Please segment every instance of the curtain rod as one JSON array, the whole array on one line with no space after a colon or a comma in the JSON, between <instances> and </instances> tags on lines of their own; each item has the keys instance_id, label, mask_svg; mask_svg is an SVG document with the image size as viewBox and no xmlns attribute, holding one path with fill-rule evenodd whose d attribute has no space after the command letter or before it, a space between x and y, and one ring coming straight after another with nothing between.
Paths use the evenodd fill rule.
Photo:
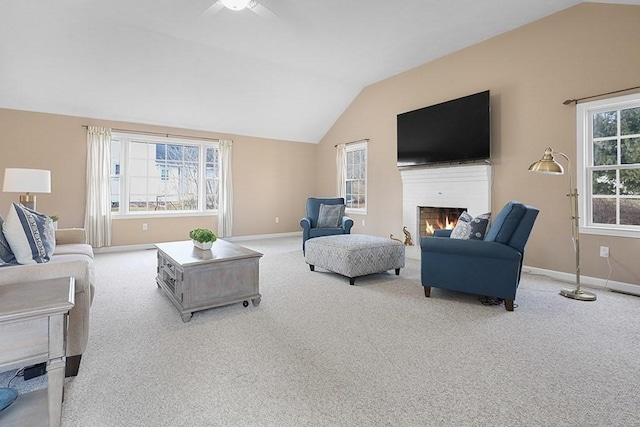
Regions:
<instances>
[{"instance_id":1,"label":"curtain rod","mask_svg":"<svg viewBox=\"0 0 640 427\"><path fill-rule=\"evenodd\" d=\"M369 138L363 138L365 139L361 139L352 141L345 143L344 144L346 145L363 141L367 141L368 142L370 141ZM339 144L335 144L337 145L334 145L334 148L337 148Z\"/></svg>"},{"instance_id":2,"label":"curtain rod","mask_svg":"<svg viewBox=\"0 0 640 427\"><path fill-rule=\"evenodd\" d=\"M614 91L600 94L581 98L573 99L568 99L563 102L564 105L569 105L574 103L576 104L581 101L588 99L595 98L607 95L614 94L627 91L636 89L640 89L640 86L634 86L636 87L632 87L624 89Z\"/></svg>"},{"instance_id":3,"label":"curtain rod","mask_svg":"<svg viewBox=\"0 0 640 427\"><path fill-rule=\"evenodd\" d=\"M166 133L147 131L129 130L125 129L111 128L112 131L121 132L131 133L145 135L158 136L162 136L167 138L172 137L200 140L207 140L219 142L221 140L214 138L200 137L184 135ZM88 128L88 125L81 125L85 128Z\"/></svg>"}]
</instances>

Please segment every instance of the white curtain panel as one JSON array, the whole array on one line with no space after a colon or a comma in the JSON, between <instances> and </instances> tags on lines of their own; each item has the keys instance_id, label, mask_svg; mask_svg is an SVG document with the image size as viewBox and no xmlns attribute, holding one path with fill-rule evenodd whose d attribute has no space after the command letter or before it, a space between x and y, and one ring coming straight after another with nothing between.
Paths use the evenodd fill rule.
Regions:
<instances>
[{"instance_id":1,"label":"white curtain panel","mask_svg":"<svg viewBox=\"0 0 640 427\"><path fill-rule=\"evenodd\" d=\"M232 140L219 140L220 162L220 178L218 220L218 233L220 237L228 237L232 236L233 220L233 196L232 173Z\"/></svg>"},{"instance_id":2,"label":"white curtain panel","mask_svg":"<svg viewBox=\"0 0 640 427\"><path fill-rule=\"evenodd\" d=\"M88 243L94 247L111 246L111 212L110 189L110 152L111 130L107 128L88 126L87 133L87 161L85 226Z\"/></svg>"},{"instance_id":3,"label":"white curtain panel","mask_svg":"<svg viewBox=\"0 0 640 427\"><path fill-rule=\"evenodd\" d=\"M346 194L345 195L346 189L345 190L346 175L345 163L346 155L346 144L338 144L336 147L336 194L340 197L345 198Z\"/></svg>"}]
</instances>

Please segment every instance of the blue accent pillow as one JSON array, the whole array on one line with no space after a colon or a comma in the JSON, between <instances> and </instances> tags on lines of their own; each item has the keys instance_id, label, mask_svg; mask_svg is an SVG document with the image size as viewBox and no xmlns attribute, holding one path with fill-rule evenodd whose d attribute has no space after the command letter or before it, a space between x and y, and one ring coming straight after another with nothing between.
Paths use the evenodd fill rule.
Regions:
<instances>
[{"instance_id":1,"label":"blue accent pillow","mask_svg":"<svg viewBox=\"0 0 640 427\"><path fill-rule=\"evenodd\" d=\"M6 408L17 399L18 393L15 389L11 388L0 388L0 412Z\"/></svg>"},{"instance_id":2,"label":"blue accent pillow","mask_svg":"<svg viewBox=\"0 0 640 427\"><path fill-rule=\"evenodd\" d=\"M519 202L514 201L510 201L499 213L495 218L489 230L486 235L485 240L490 241L494 241L500 243L507 244L518 226L522 218L526 211L525 205Z\"/></svg>"},{"instance_id":3,"label":"blue accent pillow","mask_svg":"<svg viewBox=\"0 0 640 427\"><path fill-rule=\"evenodd\" d=\"M460 216L455 226L450 235L450 238L470 240L484 240L485 235L491 215L491 213L486 213L473 217L465 211Z\"/></svg>"},{"instance_id":4,"label":"blue accent pillow","mask_svg":"<svg viewBox=\"0 0 640 427\"><path fill-rule=\"evenodd\" d=\"M4 235L3 228L4 219L0 215L0 265L7 264L13 264L17 263L14 255L9 244Z\"/></svg>"},{"instance_id":5,"label":"blue accent pillow","mask_svg":"<svg viewBox=\"0 0 640 427\"><path fill-rule=\"evenodd\" d=\"M23 264L31 264L48 262L55 248L55 232L53 222L48 216L37 212L24 206L13 203L8 215L3 225L3 229L4 235L18 263Z\"/></svg>"}]
</instances>

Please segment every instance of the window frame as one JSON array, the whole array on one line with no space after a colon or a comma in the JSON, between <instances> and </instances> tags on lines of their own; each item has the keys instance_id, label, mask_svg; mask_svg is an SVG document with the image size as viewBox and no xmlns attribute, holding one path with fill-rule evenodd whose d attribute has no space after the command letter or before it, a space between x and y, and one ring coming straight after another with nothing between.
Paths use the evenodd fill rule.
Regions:
<instances>
[{"instance_id":1,"label":"window frame","mask_svg":"<svg viewBox=\"0 0 640 427\"><path fill-rule=\"evenodd\" d=\"M344 166L344 181L342 185L345 196L345 213L352 214L360 214L362 215L367 214L368 208L368 158L369 160L368 151L368 145L367 140L363 140L363 141L351 143L345 146ZM358 151L363 150L365 154L365 158L364 195L364 208L351 208L347 206L347 182L350 179L347 177L348 171L348 167L347 163L348 159L348 153L351 151Z\"/></svg>"},{"instance_id":2,"label":"window frame","mask_svg":"<svg viewBox=\"0 0 640 427\"><path fill-rule=\"evenodd\" d=\"M117 219L125 218L166 217L173 217L217 215L219 209L206 209L206 182L208 178L206 173L207 157L207 150L212 148L218 151L218 175L215 179L220 180L220 158L219 143L214 141L174 137L155 137L150 135L120 132L113 132L111 138L112 143L115 139L120 141L120 152L119 161L116 165L120 173L116 175L110 174L110 179L115 176L119 176L119 191L120 197L119 210L111 212L112 218ZM175 145L198 147L198 191L198 207L194 210L189 210L131 211L129 207L131 178L130 167L130 152L131 144L136 142L145 143ZM161 166L158 179L164 182L162 172Z\"/></svg>"},{"instance_id":3,"label":"window frame","mask_svg":"<svg viewBox=\"0 0 640 427\"><path fill-rule=\"evenodd\" d=\"M579 212L580 219L579 224L579 233L623 237L640 238L640 226L615 224L592 223L593 209L593 184L591 178L591 170L606 169L602 166L593 166L593 115L597 113L640 107L640 93L582 103L578 103L576 111L577 137L577 187L580 195ZM618 170L639 169L640 166L628 166L618 163L613 165L606 165L607 170ZM626 198L618 193L620 189L616 189L615 200ZM619 117L618 116L617 133L616 137L620 137ZM617 222L619 222L619 211L617 210Z\"/></svg>"}]
</instances>

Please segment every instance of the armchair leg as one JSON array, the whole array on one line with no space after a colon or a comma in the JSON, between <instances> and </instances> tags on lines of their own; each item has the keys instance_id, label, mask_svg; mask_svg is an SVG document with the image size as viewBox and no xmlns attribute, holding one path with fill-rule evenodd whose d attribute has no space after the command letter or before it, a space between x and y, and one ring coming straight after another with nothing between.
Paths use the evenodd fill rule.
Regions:
<instances>
[{"instance_id":1,"label":"armchair leg","mask_svg":"<svg viewBox=\"0 0 640 427\"><path fill-rule=\"evenodd\" d=\"M430 295L431 287L427 286L424 286L424 293L426 298L430 297Z\"/></svg>"},{"instance_id":2,"label":"armchair leg","mask_svg":"<svg viewBox=\"0 0 640 427\"><path fill-rule=\"evenodd\" d=\"M80 364L82 355L77 355L75 356L69 356L66 358L65 377L72 377L77 376L79 369Z\"/></svg>"},{"instance_id":3,"label":"armchair leg","mask_svg":"<svg viewBox=\"0 0 640 427\"><path fill-rule=\"evenodd\" d=\"M506 310L509 311L514 311L514 300L504 300Z\"/></svg>"}]
</instances>

